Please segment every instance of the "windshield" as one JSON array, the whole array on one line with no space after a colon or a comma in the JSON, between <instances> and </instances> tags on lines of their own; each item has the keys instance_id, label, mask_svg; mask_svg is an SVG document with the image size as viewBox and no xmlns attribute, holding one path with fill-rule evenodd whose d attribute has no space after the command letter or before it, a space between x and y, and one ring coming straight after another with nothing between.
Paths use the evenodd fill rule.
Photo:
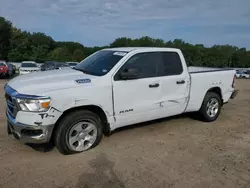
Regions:
<instances>
[{"instance_id":1,"label":"windshield","mask_svg":"<svg viewBox=\"0 0 250 188\"><path fill-rule=\"evenodd\" d=\"M0 61L0 66L5 66L5 63L1 62Z\"/></svg>"},{"instance_id":2,"label":"windshield","mask_svg":"<svg viewBox=\"0 0 250 188\"><path fill-rule=\"evenodd\" d=\"M34 63L23 63L22 62L21 67L36 67L38 66Z\"/></svg>"},{"instance_id":3,"label":"windshield","mask_svg":"<svg viewBox=\"0 0 250 188\"><path fill-rule=\"evenodd\" d=\"M79 70L87 74L90 74L98 76L102 76L108 73L118 62L125 54L126 56L126 52L117 52L113 51L103 50L104 51L99 51L88 57L78 64L74 69Z\"/></svg>"},{"instance_id":4,"label":"windshield","mask_svg":"<svg viewBox=\"0 0 250 188\"><path fill-rule=\"evenodd\" d=\"M67 63L71 66L76 66L78 64L76 63Z\"/></svg>"}]
</instances>

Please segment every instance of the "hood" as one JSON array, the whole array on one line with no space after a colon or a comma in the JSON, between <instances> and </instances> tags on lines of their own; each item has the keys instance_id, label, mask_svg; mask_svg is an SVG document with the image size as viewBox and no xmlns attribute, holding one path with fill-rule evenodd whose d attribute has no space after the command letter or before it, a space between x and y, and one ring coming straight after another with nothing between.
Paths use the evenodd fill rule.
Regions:
<instances>
[{"instance_id":1,"label":"hood","mask_svg":"<svg viewBox=\"0 0 250 188\"><path fill-rule=\"evenodd\" d=\"M92 84L93 79L99 78L96 76L88 75L76 70L70 69L62 69L60 70L53 70L41 72L32 73L18 76L9 81L8 85L17 91L18 93L23 94L27 94L32 95L41 94L45 92L73 87L77 87L81 84L89 85Z\"/></svg>"}]
</instances>

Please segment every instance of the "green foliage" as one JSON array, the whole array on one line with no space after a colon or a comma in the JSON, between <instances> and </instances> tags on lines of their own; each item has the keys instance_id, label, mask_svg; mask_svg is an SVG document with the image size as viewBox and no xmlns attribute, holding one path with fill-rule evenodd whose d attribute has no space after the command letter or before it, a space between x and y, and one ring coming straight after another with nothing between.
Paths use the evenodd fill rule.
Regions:
<instances>
[{"instance_id":1,"label":"green foliage","mask_svg":"<svg viewBox=\"0 0 250 188\"><path fill-rule=\"evenodd\" d=\"M114 41L114 42L110 44L110 47L127 47L132 46L133 40L129 38L123 37L124 38L119 38Z\"/></svg>"},{"instance_id":2,"label":"green foliage","mask_svg":"<svg viewBox=\"0 0 250 188\"><path fill-rule=\"evenodd\" d=\"M50 56L51 60L58 61L69 61L71 60L71 56L72 56L67 47L60 47L55 49L51 52Z\"/></svg>"},{"instance_id":3,"label":"green foliage","mask_svg":"<svg viewBox=\"0 0 250 188\"><path fill-rule=\"evenodd\" d=\"M23 60L23 55L19 52L14 49L15 50L10 50L8 54L8 59L14 62L18 62Z\"/></svg>"},{"instance_id":4,"label":"green foliage","mask_svg":"<svg viewBox=\"0 0 250 188\"><path fill-rule=\"evenodd\" d=\"M84 46L82 44L75 42L56 42L56 48L62 47L66 47L68 49L71 54L73 54L76 49L82 50L82 51L84 50Z\"/></svg>"},{"instance_id":5,"label":"green foliage","mask_svg":"<svg viewBox=\"0 0 250 188\"><path fill-rule=\"evenodd\" d=\"M113 41L110 45L106 46L85 47L81 44L77 42L70 42L64 41L60 42L56 42L50 37L42 33L31 33L12 27L12 24L8 21L1 17L0 18L0 59L7 59L10 61L15 61L32 60L40 62L51 61L51 60L64 62L69 61L79 61L99 50L110 47L168 47L181 49L184 55L188 65L199 66L224 67L250 67L250 51L248 51L244 48L239 48L235 46L227 45L215 45L210 48L205 47L203 44L197 44L195 45L187 43L181 39L176 39L172 41L165 41L161 39L154 39L147 36L135 39L124 37L119 38Z\"/></svg>"},{"instance_id":6,"label":"green foliage","mask_svg":"<svg viewBox=\"0 0 250 188\"><path fill-rule=\"evenodd\" d=\"M8 55L8 52L10 48L11 31L12 24L8 21L4 19L6 18L0 17L0 59L6 59Z\"/></svg>"},{"instance_id":7,"label":"green foliage","mask_svg":"<svg viewBox=\"0 0 250 188\"><path fill-rule=\"evenodd\" d=\"M44 46L45 44L48 48L48 50L50 50L54 48L55 48L56 43L55 42L51 37L44 35L46 34L40 33L32 33L34 34L30 35L30 39L32 44L36 47L43 45Z\"/></svg>"},{"instance_id":8,"label":"green foliage","mask_svg":"<svg viewBox=\"0 0 250 188\"><path fill-rule=\"evenodd\" d=\"M84 58L84 54L82 50L78 49L76 49L73 54L72 59L72 61L79 62L83 60Z\"/></svg>"},{"instance_id":9,"label":"green foliage","mask_svg":"<svg viewBox=\"0 0 250 188\"><path fill-rule=\"evenodd\" d=\"M49 46L45 44L43 44L38 46L34 46L30 47L32 48L32 54L30 58L30 59L35 61L42 62L46 60L47 59L47 55L49 50Z\"/></svg>"},{"instance_id":10,"label":"green foliage","mask_svg":"<svg viewBox=\"0 0 250 188\"><path fill-rule=\"evenodd\" d=\"M85 47L84 51L85 57L86 57L94 53L99 50L106 48L109 48L111 46L106 46L100 47L94 46L96 47Z\"/></svg>"}]
</instances>

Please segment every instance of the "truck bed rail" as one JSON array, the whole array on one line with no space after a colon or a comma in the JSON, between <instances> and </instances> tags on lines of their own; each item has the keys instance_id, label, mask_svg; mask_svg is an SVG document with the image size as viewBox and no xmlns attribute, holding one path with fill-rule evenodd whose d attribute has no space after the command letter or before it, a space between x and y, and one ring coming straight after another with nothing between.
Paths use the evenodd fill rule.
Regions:
<instances>
[{"instance_id":1,"label":"truck bed rail","mask_svg":"<svg viewBox=\"0 0 250 188\"><path fill-rule=\"evenodd\" d=\"M189 67L188 68L188 72L191 74L200 73L211 72L224 71L233 70L235 69L229 68L219 68L203 67L195 67L191 66Z\"/></svg>"}]
</instances>

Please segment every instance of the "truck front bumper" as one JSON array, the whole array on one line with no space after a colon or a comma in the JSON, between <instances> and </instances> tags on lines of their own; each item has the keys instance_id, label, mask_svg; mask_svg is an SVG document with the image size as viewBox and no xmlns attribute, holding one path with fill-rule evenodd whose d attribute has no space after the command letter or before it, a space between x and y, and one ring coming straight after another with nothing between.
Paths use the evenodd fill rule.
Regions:
<instances>
[{"instance_id":1,"label":"truck front bumper","mask_svg":"<svg viewBox=\"0 0 250 188\"><path fill-rule=\"evenodd\" d=\"M16 121L7 111L6 113L7 119L8 133L11 134L17 139L24 143L30 143L37 144L48 143L50 140L54 126L55 125L45 125L47 126L41 125L28 125L17 122Z\"/></svg>"},{"instance_id":2,"label":"truck front bumper","mask_svg":"<svg viewBox=\"0 0 250 188\"><path fill-rule=\"evenodd\" d=\"M19 75L23 75L30 74L32 72L26 71L19 71Z\"/></svg>"},{"instance_id":3,"label":"truck front bumper","mask_svg":"<svg viewBox=\"0 0 250 188\"><path fill-rule=\"evenodd\" d=\"M0 72L0 76L6 76L7 74L8 73L2 72Z\"/></svg>"}]
</instances>

